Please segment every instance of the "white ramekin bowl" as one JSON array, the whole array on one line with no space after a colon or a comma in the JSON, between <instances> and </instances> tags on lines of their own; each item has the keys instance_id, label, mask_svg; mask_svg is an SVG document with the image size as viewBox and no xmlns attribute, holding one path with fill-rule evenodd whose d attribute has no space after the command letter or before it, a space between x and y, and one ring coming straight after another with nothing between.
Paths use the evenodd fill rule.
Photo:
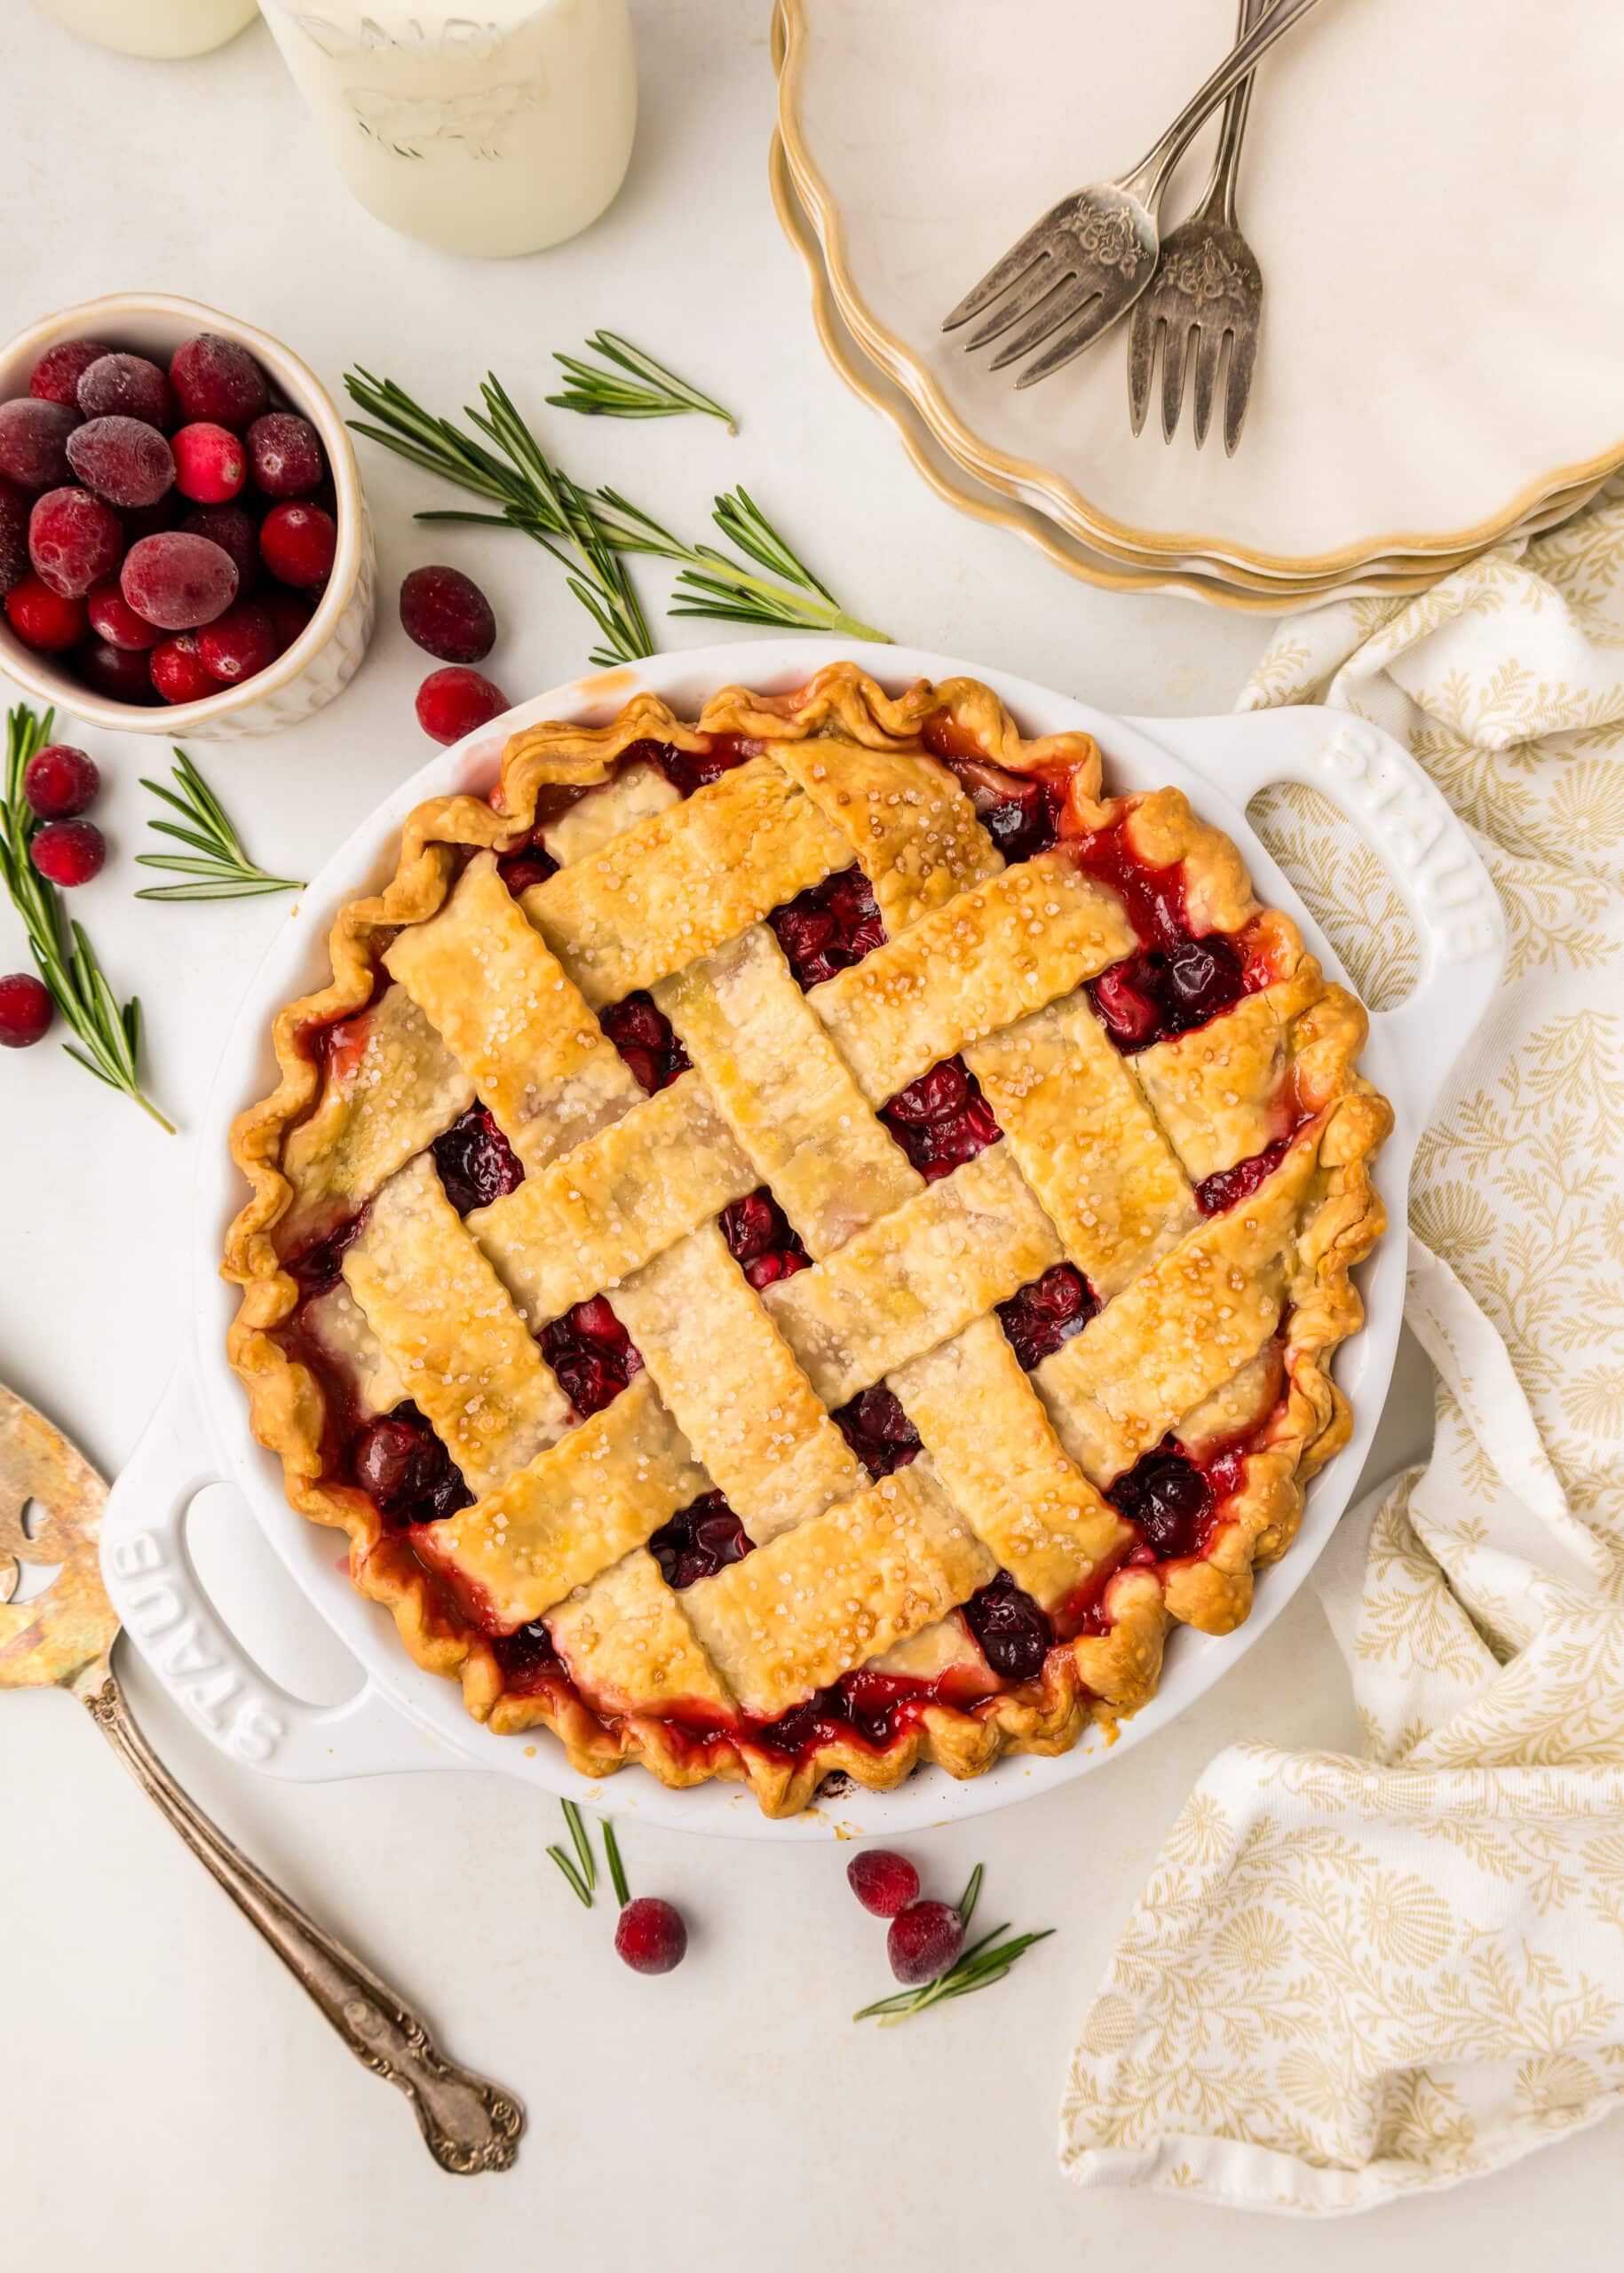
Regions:
<instances>
[{"instance_id":1,"label":"white ramekin bowl","mask_svg":"<svg viewBox=\"0 0 1624 2273\"><path fill-rule=\"evenodd\" d=\"M147 707L117 702L96 694L51 658L24 645L0 613L0 667L33 697L99 729L218 741L271 733L304 720L332 700L351 679L362 659L374 626L376 552L351 439L337 406L305 364L269 335L203 304L161 293L112 294L65 310L29 326L0 349L0 401L26 392L33 367L46 350L67 338L89 336L166 364L180 341L202 331L215 333L241 344L259 360L278 393L318 429L337 496L337 547L333 569L312 619L297 639L262 673L194 703Z\"/></svg>"}]
</instances>

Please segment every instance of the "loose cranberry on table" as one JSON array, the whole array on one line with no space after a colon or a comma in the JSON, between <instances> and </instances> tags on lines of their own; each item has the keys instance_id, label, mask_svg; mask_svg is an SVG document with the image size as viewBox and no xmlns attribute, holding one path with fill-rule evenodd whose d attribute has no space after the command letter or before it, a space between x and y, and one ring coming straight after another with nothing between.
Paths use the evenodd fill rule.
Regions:
<instances>
[{"instance_id":1,"label":"loose cranberry on table","mask_svg":"<svg viewBox=\"0 0 1624 2273\"><path fill-rule=\"evenodd\" d=\"M281 651L277 632L268 610L252 601L240 601L198 633L198 651L205 667L217 680L231 685L252 677L268 666Z\"/></svg>"},{"instance_id":2,"label":"loose cranberry on table","mask_svg":"<svg viewBox=\"0 0 1624 2273\"><path fill-rule=\"evenodd\" d=\"M511 708L507 697L485 676L467 669L451 667L429 674L420 687L415 702L418 722L429 737L444 745L453 744Z\"/></svg>"},{"instance_id":3,"label":"loose cranberry on table","mask_svg":"<svg viewBox=\"0 0 1624 2273\"><path fill-rule=\"evenodd\" d=\"M68 436L66 446L67 461L78 479L113 504L123 507L144 507L156 503L175 483L175 464L169 443L154 427L127 416L107 416L79 426Z\"/></svg>"},{"instance_id":4,"label":"loose cranberry on table","mask_svg":"<svg viewBox=\"0 0 1624 2273\"><path fill-rule=\"evenodd\" d=\"M682 1916L671 1904L657 1897L639 1897L626 1904L618 1915L614 1940L616 1952L630 1968L645 1975L661 1975L674 1969L686 1952L687 1933Z\"/></svg>"},{"instance_id":5,"label":"loose cranberry on table","mask_svg":"<svg viewBox=\"0 0 1624 2273\"><path fill-rule=\"evenodd\" d=\"M114 572L124 552L123 524L110 504L82 487L59 487L42 494L36 501L29 519L29 555L36 572L56 592L66 597L81 597Z\"/></svg>"},{"instance_id":6,"label":"loose cranberry on table","mask_svg":"<svg viewBox=\"0 0 1624 2273\"><path fill-rule=\"evenodd\" d=\"M266 495L281 499L302 497L319 487L326 471L320 439L313 424L291 412L272 411L256 419L247 432L248 456L255 485Z\"/></svg>"},{"instance_id":7,"label":"loose cranberry on table","mask_svg":"<svg viewBox=\"0 0 1624 2273\"><path fill-rule=\"evenodd\" d=\"M51 994L40 980L30 974L20 973L0 977L0 1047L21 1049L41 1041L52 1022L54 1005Z\"/></svg>"},{"instance_id":8,"label":"loose cranberry on table","mask_svg":"<svg viewBox=\"0 0 1624 2273\"><path fill-rule=\"evenodd\" d=\"M131 417L165 430L173 419L173 400L170 384L161 368L147 359L132 353L111 352L88 365L79 380L75 399L78 409L86 419L116 415Z\"/></svg>"},{"instance_id":9,"label":"loose cranberry on table","mask_svg":"<svg viewBox=\"0 0 1624 2273\"><path fill-rule=\"evenodd\" d=\"M86 811L98 795L100 786L99 772L86 752L70 745L50 744L38 750L24 770L22 784L24 796L32 812L42 820L73 820Z\"/></svg>"},{"instance_id":10,"label":"loose cranberry on table","mask_svg":"<svg viewBox=\"0 0 1624 2273\"><path fill-rule=\"evenodd\" d=\"M300 590L321 586L330 572L337 550L337 527L333 518L319 506L293 499L273 506L260 527L259 545L263 564L278 581Z\"/></svg>"},{"instance_id":11,"label":"loose cranberry on table","mask_svg":"<svg viewBox=\"0 0 1624 2273\"><path fill-rule=\"evenodd\" d=\"M100 871L106 858L106 843L99 829L89 820L76 819L50 822L39 830L29 848L31 862L41 875L59 887L73 888L89 882Z\"/></svg>"},{"instance_id":12,"label":"loose cranberry on table","mask_svg":"<svg viewBox=\"0 0 1624 2273\"><path fill-rule=\"evenodd\" d=\"M963 1948L964 1928L960 1912L953 1905L936 1901L915 1902L893 1917L887 1936L887 1953L894 1976L907 1985L920 1985L937 1979L956 1962Z\"/></svg>"},{"instance_id":13,"label":"loose cranberry on table","mask_svg":"<svg viewBox=\"0 0 1624 2273\"><path fill-rule=\"evenodd\" d=\"M432 565L412 570L403 581L400 598L400 621L409 638L426 652L448 663L470 665L483 661L494 645L496 630L495 615L483 592L465 573L449 566Z\"/></svg>"},{"instance_id":14,"label":"loose cranberry on table","mask_svg":"<svg viewBox=\"0 0 1624 2273\"><path fill-rule=\"evenodd\" d=\"M64 484L70 479L67 440L82 424L77 411L71 407L28 397L0 403L0 474L28 492L38 492Z\"/></svg>"},{"instance_id":15,"label":"loose cranberry on table","mask_svg":"<svg viewBox=\"0 0 1624 2273\"><path fill-rule=\"evenodd\" d=\"M168 376L183 414L188 418L211 420L241 433L269 408L268 386L264 374L255 358L238 344L217 335L202 334L180 344L170 360Z\"/></svg>"},{"instance_id":16,"label":"loose cranberry on table","mask_svg":"<svg viewBox=\"0 0 1624 2273\"><path fill-rule=\"evenodd\" d=\"M78 383L90 366L114 352L104 344L91 339L72 339L58 343L39 359L30 376L29 392L32 397L71 408L76 407Z\"/></svg>"},{"instance_id":17,"label":"loose cranberry on table","mask_svg":"<svg viewBox=\"0 0 1624 2273\"><path fill-rule=\"evenodd\" d=\"M111 578L91 589L86 598L91 627L101 638L115 647L140 652L149 651L163 638L163 631L138 614L124 599L116 578Z\"/></svg>"},{"instance_id":18,"label":"loose cranberry on table","mask_svg":"<svg viewBox=\"0 0 1624 2273\"><path fill-rule=\"evenodd\" d=\"M88 612L83 598L56 594L32 571L15 584L4 596L4 607L12 629L22 643L39 653L61 653L83 639L88 627Z\"/></svg>"},{"instance_id":19,"label":"loose cranberry on table","mask_svg":"<svg viewBox=\"0 0 1624 2273\"><path fill-rule=\"evenodd\" d=\"M210 671L200 653L197 634L189 631L162 641L151 653L150 667L153 685L163 701L174 706L210 698L220 692L221 682Z\"/></svg>"},{"instance_id":20,"label":"loose cranberry on table","mask_svg":"<svg viewBox=\"0 0 1624 2273\"><path fill-rule=\"evenodd\" d=\"M180 427L170 440L176 470L176 485L185 496L201 504L222 504L237 496L247 479L248 461L243 441L223 425L201 420Z\"/></svg>"},{"instance_id":21,"label":"loose cranberry on table","mask_svg":"<svg viewBox=\"0 0 1624 2273\"><path fill-rule=\"evenodd\" d=\"M143 538L130 549L121 571L121 590L131 606L149 622L169 630L194 630L221 616L237 596L239 580L236 566L224 549L209 539L178 530Z\"/></svg>"},{"instance_id":22,"label":"loose cranberry on table","mask_svg":"<svg viewBox=\"0 0 1624 2273\"><path fill-rule=\"evenodd\" d=\"M15 484L0 476L0 595L4 595L30 572L28 537L30 506L29 495Z\"/></svg>"},{"instance_id":23,"label":"loose cranberry on table","mask_svg":"<svg viewBox=\"0 0 1624 2273\"><path fill-rule=\"evenodd\" d=\"M911 1862L893 1850L875 1849L860 1852L847 1866L847 1880L861 1905L873 1915L892 1919L915 1901L920 1889L919 1873Z\"/></svg>"}]
</instances>

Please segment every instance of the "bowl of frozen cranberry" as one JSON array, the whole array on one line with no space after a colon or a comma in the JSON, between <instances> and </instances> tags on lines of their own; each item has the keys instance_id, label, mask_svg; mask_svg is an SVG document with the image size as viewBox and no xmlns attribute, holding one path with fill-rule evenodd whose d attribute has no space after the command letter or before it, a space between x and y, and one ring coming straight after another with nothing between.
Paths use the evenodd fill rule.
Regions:
<instances>
[{"instance_id":1,"label":"bowl of frozen cranberry","mask_svg":"<svg viewBox=\"0 0 1624 2273\"><path fill-rule=\"evenodd\" d=\"M0 667L34 696L98 727L187 738L226 739L273 732L313 714L343 689L359 665L374 626L376 572L373 535L353 447L339 412L307 366L269 335L200 304L165 295L123 294L82 304L31 326L0 350Z\"/></svg>"}]
</instances>

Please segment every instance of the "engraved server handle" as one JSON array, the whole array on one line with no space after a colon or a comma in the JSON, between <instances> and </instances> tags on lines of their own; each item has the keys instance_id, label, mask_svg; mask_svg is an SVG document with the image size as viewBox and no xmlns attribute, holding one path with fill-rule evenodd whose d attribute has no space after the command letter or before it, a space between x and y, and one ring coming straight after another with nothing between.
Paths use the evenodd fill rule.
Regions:
<instances>
[{"instance_id":1,"label":"engraved server handle","mask_svg":"<svg viewBox=\"0 0 1624 2273\"><path fill-rule=\"evenodd\" d=\"M433 2042L424 2022L391 1989L280 1890L219 1831L170 1776L134 1721L115 1675L110 1673L83 1701L133 1777L309 1994L329 2022L362 2063L407 2094L427 2146L440 2167L459 2175L503 2170L512 2163L525 2119L516 2095L447 2059Z\"/></svg>"}]
</instances>

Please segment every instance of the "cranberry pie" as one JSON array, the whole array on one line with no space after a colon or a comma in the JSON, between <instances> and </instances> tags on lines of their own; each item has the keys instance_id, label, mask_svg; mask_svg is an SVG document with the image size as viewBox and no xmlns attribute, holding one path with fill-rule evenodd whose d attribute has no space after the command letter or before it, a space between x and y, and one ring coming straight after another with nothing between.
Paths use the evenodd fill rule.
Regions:
<instances>
[{"instance_id":1,"label":"cranberry pie","mask_svg":"<svg viewBox=\"0 0 1624 2273\"><path fill-rule=\"evenodd\" d=\"M923 1759L973 1776L1006 1749L1057 1753L1153 1694L1170 1620L1224 1633L1248 1615L1254 1568L1286 1549L1309 1477L1346 1438L1348 1412L1326 1368L1362 1314L1349 1274L1382 1228L1369 1167L1390 1116L1356 1066L1365 1014L1321 973L1288 917L1256 904L1237 851L1174 791L1103 798L1098 751L1084 734L1026 741L987 688L964 678L890 696L844 664L782 697L724 689L692 724L641 694L607 727L543 724L511 739L494 794L432 799L409 816L392 880L337 918L329 984L276 1019L280 1084L233 1132L253 1193L231 1231L226 1271L244 1290L230 1353L297 1510L348 1532L353 1583L390 1610L417 1662L461 1681L468 1710L499 1733L550 1728L589 1774L638 1761L671 1785L745 1778L769 1814L792 1813L834 1772L888 1788Z\"/></svg>"}]
</instances>

